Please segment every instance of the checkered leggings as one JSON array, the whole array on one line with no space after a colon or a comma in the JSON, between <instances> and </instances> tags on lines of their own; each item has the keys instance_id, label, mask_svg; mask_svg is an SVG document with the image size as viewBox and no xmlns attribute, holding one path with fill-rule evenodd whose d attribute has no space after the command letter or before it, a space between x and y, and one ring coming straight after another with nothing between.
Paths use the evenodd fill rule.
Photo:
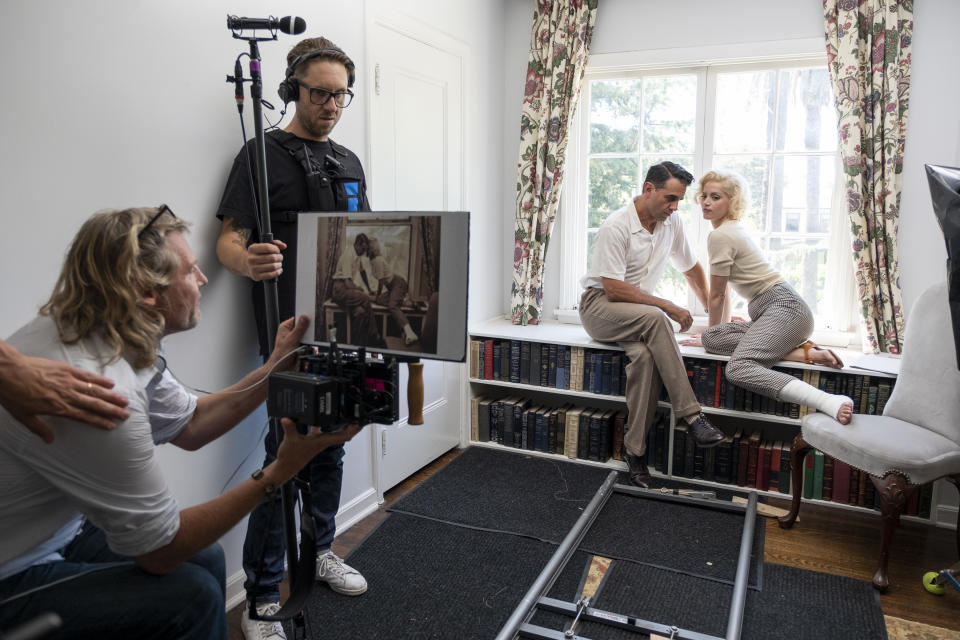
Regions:
<instances>
[{"instance_id":1,"label":"checkered leggings","mask_svg":"<svg viewBox=\"0 0 960 640\"><path fill-rule=\"evenodd\" d=\"M814 328L813 315L807 304L789 284L781 282L751 300L748 305L748 311L751 321L722 323L709 328L702 335L702 344L709 353L731 356L726 368L727 381L756 393L777 399L780 391L788 382L797 379L790 375L769 369L786 355L808 339Z\"/></svg>"}]
</instances>

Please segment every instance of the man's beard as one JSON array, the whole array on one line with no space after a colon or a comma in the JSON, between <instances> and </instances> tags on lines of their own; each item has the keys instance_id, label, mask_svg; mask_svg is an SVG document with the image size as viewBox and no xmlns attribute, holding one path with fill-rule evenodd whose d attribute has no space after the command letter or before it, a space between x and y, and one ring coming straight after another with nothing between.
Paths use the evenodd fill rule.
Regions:
<instances>
[{"instance_id":1,"label":"man's beard","mask_svg":"<svg viewBox=\"0 0 960 640\"><path fill-rule=\"evenodd\" d=\"M320 124L306 116L301 115L297 113L296 117L300 125L311 137L316 139L328 137L332 131L336 123L335 119L329 126L325 122Z\"/></svg>"}]
</instances>

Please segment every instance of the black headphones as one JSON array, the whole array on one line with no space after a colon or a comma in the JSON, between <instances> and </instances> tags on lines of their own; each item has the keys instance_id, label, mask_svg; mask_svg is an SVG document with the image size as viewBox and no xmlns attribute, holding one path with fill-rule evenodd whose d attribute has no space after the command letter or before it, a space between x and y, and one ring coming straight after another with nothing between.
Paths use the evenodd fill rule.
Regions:
<instances>
[{"instance_id":1,"label":"black headphones","mask_svg":"<svg viewBox=\"0 0 960 640\"><path fill-rule=\"evenodd\" d=\"M294 76L297 67L312 59L326 55L335 54L345 57L349 63L344 65L348 73L348 88L352 87L355 81L355 67L352 60L339 48L322 48L299 56L286 68L285 78L278 87L278 95L284 103L296 102L299 96L300 83Z\"/></svg>"}]
</instances>

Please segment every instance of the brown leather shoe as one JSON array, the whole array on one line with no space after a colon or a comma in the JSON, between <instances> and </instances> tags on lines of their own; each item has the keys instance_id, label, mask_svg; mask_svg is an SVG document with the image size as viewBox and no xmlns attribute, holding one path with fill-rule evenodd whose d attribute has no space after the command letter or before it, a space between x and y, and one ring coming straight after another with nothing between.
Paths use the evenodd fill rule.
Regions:
<instances>
[{"instance_id":1,"label":"brown leather shoe","mask_svg":"<svg viewBox=\"0 0 960 640\"><path fill-rule=\"evenodd\" d=\"M692 435L697 445L704 448L709 448L719 445L725 438L724 433L712 425L703 413L700 413L692 423L688 424L688 433Z\"/></svg>"},{"instance_id":2,"label":"brown leather shoe","mask_svg":"<svg viewBox=\"0 0 960 640\"><path fill-rule=\"evenodd\" d=\"M628 465L630 482L636 486L644 489L649 488L651 479L647 463L646 454L642 456L637 456L624 452L624 460Z\"/></svg>"}]
</instances>

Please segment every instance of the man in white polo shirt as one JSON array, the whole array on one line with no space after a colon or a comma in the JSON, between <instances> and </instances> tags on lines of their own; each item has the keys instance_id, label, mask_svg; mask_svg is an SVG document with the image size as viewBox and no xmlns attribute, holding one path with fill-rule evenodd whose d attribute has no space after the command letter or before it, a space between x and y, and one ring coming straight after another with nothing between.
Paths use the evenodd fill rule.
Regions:
<instances>
[{"instance_id":1,"label":"man in white polo shirt","mask_svg":"<svg viewBox=\"0 0 960 640\"><path fill-rule=\"evenodd\" d=\"M708 291L705 273L686 238L681 219L673 215L693 178L691 174L675 163L666 161L652 166L647 172L642 191L630 204L610 215L598 229L590 268L581 281L584 291L580 300L579 314L585 330L594 340L618 343L631 361L626 367L626 399L629 415L624 445L631 483L644 488L649 486L650 478L646 456L646 436L654 415L662 384L666 386L674 413L686 425L699 447L712 447L723 441L725 435L707 420L691 388L670 319L676 321L684 332L692 325L692 317L689 311L653 294L669 258L677 269L682 272L700 301L707 307Z\"/></svg>"}]
</instances>

